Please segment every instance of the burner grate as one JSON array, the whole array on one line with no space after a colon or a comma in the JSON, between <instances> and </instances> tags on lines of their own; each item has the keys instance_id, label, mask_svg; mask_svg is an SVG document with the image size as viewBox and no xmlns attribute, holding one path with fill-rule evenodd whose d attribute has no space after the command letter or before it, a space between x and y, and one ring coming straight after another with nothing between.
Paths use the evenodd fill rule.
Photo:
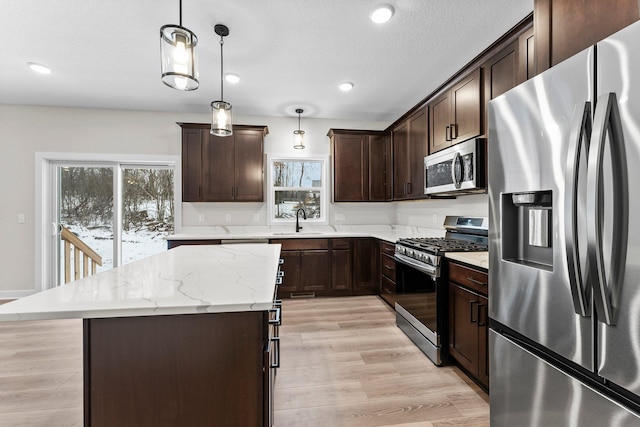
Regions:
<instances>
[{"instance_id":1,"label":"burner grate","mask_svg":"<svg viewBox=\"0 0 640 427\"><path fill-rule=\"evenodd\" d=\"M466 240L445 238L428 238L415 238L401 239L400 243L431 253L450 252L469 252L486 251L488 250L487 245Z\"/></svg>"}]
</instances>

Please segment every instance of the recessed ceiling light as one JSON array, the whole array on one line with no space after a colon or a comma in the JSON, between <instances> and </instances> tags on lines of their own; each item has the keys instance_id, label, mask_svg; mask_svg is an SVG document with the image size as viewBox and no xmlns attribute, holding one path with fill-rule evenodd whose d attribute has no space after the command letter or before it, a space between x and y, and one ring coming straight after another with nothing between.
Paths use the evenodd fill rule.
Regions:
<instances>
[{"instance_id":1,"label":"recessed ceiling light","mask_svg":"<svg viewBox=\"0 0 640 427\"><path fill-rule=\"evenodd\" d=\"M370 15L370 19L375 23L380 24L385 23L389 21L393 15L394 11L393 7L387 4L378 6L372 11Z\"/></svg>"},{"instance_id":2,"label":"recessed ceiling light","mask_svg":"<svg viewBox=\"0 0 640 427\"><path fill-rule=\"evenodd\" d=\"M52 70L48 67L44 65L38 63L32 62L27 62L27 65L34 71L43 74L50 74Z\"/></svg>"},{"instance_id":3,"label":"recessed ceiling light","mask_svg":"<svg viewBox=\"0 0 640 427\"><path fill-rule=\"evenodd\" d=\"M349 82L345 82L343 83L342 83L338 86L341 91L347 92L353 89L354 85L353 83Z\"/></svg>"},{"instance_id":4,"label":"recessed ceiling light","mask_svg":"<svg viewBox=\"0 0 640 427\"><path fill-rule=\"evenodd\" d=\"M232 74L228 74L225 76L225 80L230 83L234 84L239 82L240 81L240 77L238 75Z\"/></svg>"}]
</instances>

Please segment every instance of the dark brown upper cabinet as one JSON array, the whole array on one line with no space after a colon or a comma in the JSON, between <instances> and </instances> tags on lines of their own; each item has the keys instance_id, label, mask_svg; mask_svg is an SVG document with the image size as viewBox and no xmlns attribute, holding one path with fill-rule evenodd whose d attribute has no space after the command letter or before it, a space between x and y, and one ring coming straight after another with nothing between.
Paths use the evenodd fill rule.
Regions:
<instances>
[{"instance_id":1,"label":"dark brown upper cabinet","mask_svg":"<svg viewBox=\"0 0 640 427\"><path fill-rule=\"evenodd\" d=\"M621 29L640 19L638 0L614 0L604 1L582 0L534 0L534 19L535 45L537 60L537 72L539 73L553 66L596 43Z\"/></svg>"},{"instance_id":2,"label":"dark brown upper cabinet","mask_svg":"<svg viewBox=\"0 0 640 427\"><path fill-rule=\"evenodd\" d=\"M390 180L391 168L391 147L390 136L384 132L335 129L330 129L329 134L331 145L333 180L333 201L338 202L382 201L391 200L391 184Z\"/></svg>"},{"instance_id":3,"label":"dark brown upper cabinet","mask_svg":"<svg viewBox=\"0 0 640 427\"><path fill-rule=\"evenodd\" d=\"M535 58L533 28L533 20L527 20L515 28L505 40L489 52L486 59L482 64L482 71L484 87L484 105L491 100L527 80L535 75ZM488 120L487 113L489 109L485 108L484 128L486 133Z\"/></svg>"},{"instance_id":4,"label":"dark brown upper cabinet","mask_svg":"<svg viewBox=\"0 0 640 427\"><path fill-rule=\"evenodd\" d=\"M518 72L519 74L518 81L523 82L533 77L537 74L535 44L535 38L533 26L531 26L522 33L518 38Z\"/></svg>"},{"instance_id":5,"label":"dark brown upper cabinet","mask_svg":"<svg viewBox=\"0 0 640 427\"><path fill-rule=\"evenodd\" d=\"M427 154L428 146L428 128L427 109L424 105L405 120L399 123L393 130L393 200L409 200L426 198L424 191L424 158Z\"/></svg>"},{"instance_id":6,"label":"dark brown upper cabinet","mask_svg":"<svg viewBox=\"0 0 640 427\"><path fill-rule=\"evenodd\" d=\"M269 132L266 126L256 126L234 125L232 137L217 137L209 133L210 124L179 123L182 129L182 198L184 202L230 202L234 201L251 202L262 202L264 184L263 155L264 136Z\"/></svg>"},{"instance_id":7,"label":"dark brown upper cabinet","mask_svg":"<svg viewBox=\"0 0 640 427\"><path fill-rule=\"evenodd\" d=\"M430 119L429 153L434 153L450 146L482 134L482 101L481 68L476 68L454 83L451 87L435 97L428 103Z\"/></svg>"}]
</instances>

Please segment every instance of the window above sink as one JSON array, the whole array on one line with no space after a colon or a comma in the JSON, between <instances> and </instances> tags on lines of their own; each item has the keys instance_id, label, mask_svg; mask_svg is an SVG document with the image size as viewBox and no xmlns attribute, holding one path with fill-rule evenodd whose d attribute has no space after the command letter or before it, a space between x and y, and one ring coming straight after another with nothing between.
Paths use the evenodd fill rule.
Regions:
<instances>
[{"instance_id":1,"label":"window above sink","mask_svg":"<svg viewBox=\"0 0 640 427\"><path fill-rule=\"evenodd\" d=\"M268 155L267 164L267 186L268 220L269 224L277 224L296 223L296 211L300 208L305 209L307 220L300 219L301 223L327 224L328 196L328 173L327 169L328 161L327 156L300 157L283 155Z\"/></svg>"}]
</instances>

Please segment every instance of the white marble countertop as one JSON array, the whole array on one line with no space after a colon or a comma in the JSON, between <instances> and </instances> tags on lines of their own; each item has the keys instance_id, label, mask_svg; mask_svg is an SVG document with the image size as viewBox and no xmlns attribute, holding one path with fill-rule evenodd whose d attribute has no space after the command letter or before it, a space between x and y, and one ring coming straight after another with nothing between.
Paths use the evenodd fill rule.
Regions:
<instances>
[{"instance_id":1,"label":"white marble countertop","mask_svg":"<svg viewBox=\"0 0 640 427\"><path fill-rule=\"evenodd\" d=\"M96 318L248 311L263 311L272 307L280 249L280 245L256 244L235 244L231 245L191 245L183 246L71 283L17 300L0 306L0 321L57 319L64 318Z\"/></svg>"},{"instance_id":2,"label":"white marble countertop","mask_svg":"<svg viewBox=\"0 0 640 427\"><path fill-rule=\"evenodd\" d=\"M445 229L440 230L422 227L399 226L393 225L350 225L328 226L313 226L305 225L303 229L298 233L292 230L292 226L224 226L202 227L185 227L180 233L168 236L166 240L184 240L265 239L314 238L366 237L371 237L394 243L400 238L415 237L444 237Z\"/></svg>"},{"instance_id":3,"label":"white marble countertop","mask_svg":"<svg viewBox=\"0 0 640 427\"><path fill-rule=\"evenodd\" d=\"M445 258L466 263L467 264L483 268L488 270L489 266L488 252L445 252Z\"/></svg>"}]
</instances>

